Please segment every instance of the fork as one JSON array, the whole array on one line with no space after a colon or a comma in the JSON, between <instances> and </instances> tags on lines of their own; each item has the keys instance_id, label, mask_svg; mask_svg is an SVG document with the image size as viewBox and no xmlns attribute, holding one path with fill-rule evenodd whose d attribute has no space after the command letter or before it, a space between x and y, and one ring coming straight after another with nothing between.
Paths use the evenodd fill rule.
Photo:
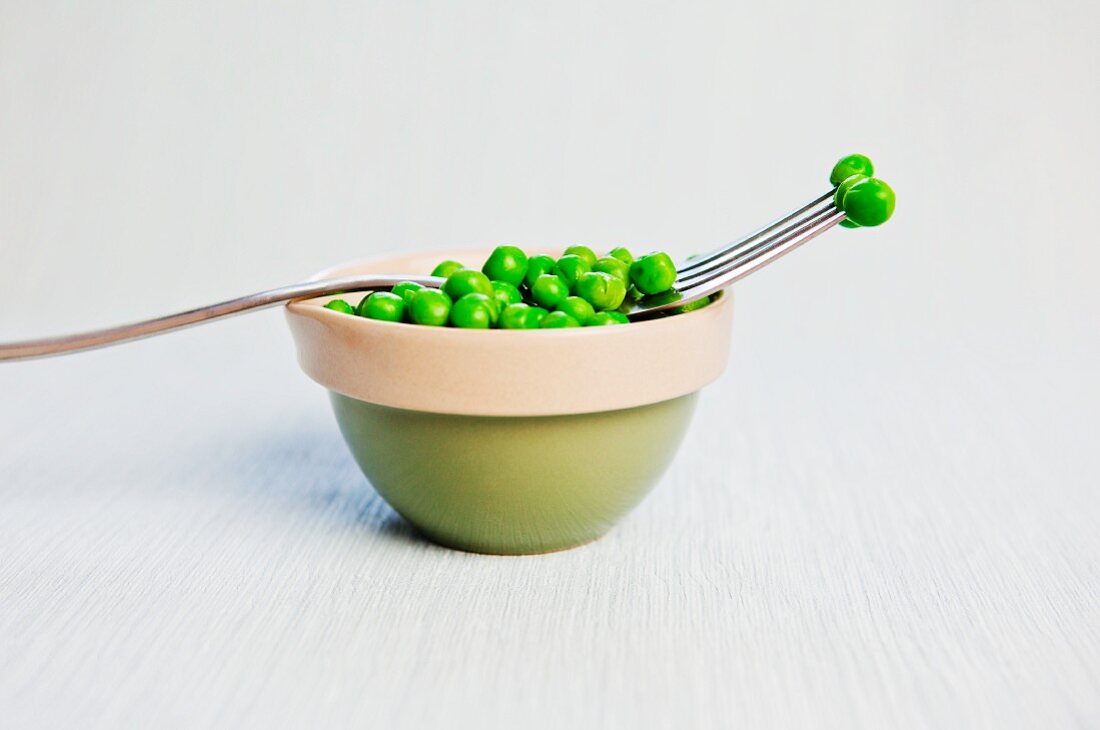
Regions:
<instances>
[{"instance_id":1,"label":"fork","mask_svg":"<svg viewBox=\"0 0 1100 730\"><path fill-rule=\"evenodd\" d=\"M637 302L627 315L631 320L641 320L696 301L725 289L735 282L774 261L839 223L846 216L834 205L834 188L783 217L733 243L687 261L679 268L674 286L675 294ZM424 286L439 287L446 281L442 277L374 274L311 281L259 292L199 308L120 326L71 335L0 344L0 361L32 359L83 351L134 340L203 323L241 313L322 296L391 288L400 281L412 281Z\"/></svg>"}]
</instances>

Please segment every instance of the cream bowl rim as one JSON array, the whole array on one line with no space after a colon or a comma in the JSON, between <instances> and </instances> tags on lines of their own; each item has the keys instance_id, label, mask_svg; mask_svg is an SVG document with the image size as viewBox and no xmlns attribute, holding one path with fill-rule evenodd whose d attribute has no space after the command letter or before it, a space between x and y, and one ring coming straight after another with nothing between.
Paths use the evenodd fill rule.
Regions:
<instances>
[{"instance_id":1,"label":"cream bowl rim","mask_svg":"<svg viewBox=\"0 0 1100 730\"><path fill-rule=\"evenodd\" d=\"M368 403L428 412L488 416L547 416L615 410L658 402L697 391L719 376L727 364L733 299L727 291L706 307L680 314L619 326L549 330L474 330L393 323L352 316L324 308L323 304L336 296L289 303L284 309L296 344L299 362L306 374L326 388ZM312 276L311 280L356 273L408 273L443 258L480 261L492 250L487 247L380 254L327 267ZM599 351L591 350L594 339L605 343ZM501 362L513 362L513 368L499 368Z\"/></svg>"}]
</instances>

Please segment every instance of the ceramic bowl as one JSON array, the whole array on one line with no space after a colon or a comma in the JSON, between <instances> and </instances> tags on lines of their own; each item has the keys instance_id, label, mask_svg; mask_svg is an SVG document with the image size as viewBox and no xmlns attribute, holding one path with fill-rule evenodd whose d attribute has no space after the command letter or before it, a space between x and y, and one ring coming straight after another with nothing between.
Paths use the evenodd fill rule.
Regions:
<instances>
[{"instance_id":1,"label":"ceramic bowl","mask_svg":"<svg viewBox=\"0 0 1100 730\"><path fill-rule=\"evenodd\" d=\"M466 330L383 322L342 314L322 307L331 297L290 304L285 308L302 369L329 392L340 430L360 468L379 494L428 539L456 549L493 554L545 553L584 544L603 535L650 491L671 461L689 425L698 391L721 374L728 358L732 303L727 293L707 307L683 314L622 326L534 331ZM394 256L351 263L320 272L315 278L367 273L428 272L441 259L454 259L475 265L489 254L485 249Z\"/></svg>"}]
</instances>

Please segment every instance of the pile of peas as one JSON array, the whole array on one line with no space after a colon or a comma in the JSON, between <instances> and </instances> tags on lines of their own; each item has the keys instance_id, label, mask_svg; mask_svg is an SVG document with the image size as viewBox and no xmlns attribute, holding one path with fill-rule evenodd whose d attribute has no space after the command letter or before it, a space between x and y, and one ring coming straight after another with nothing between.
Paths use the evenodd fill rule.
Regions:
<instances>
[{"instance_id":1,"label":"pile of peas","mask_svg":"<svg viewBox=\"0 0 1100 730\"><path fill-rule=\"evenodd\" d=\"M627 248L615 248L602 258L586 245L570 246L559 259L544 255L529 256L518 247L506 245L495 248L480 270L469 268L456 261L442 261L430 274L447 280L439 290L408 281L399 283L389 292L374 292L364 297L355 308L343 299L334 299L324 306L336 311L385 321L479 329L543 329L628 324L626 314L634 303L651 296L676 296L672 288L678 271L667 253L655 252L635 258ZM684 309L701 307L705 302L686 305Z\"/></svg>"},{"instance_id":2,"label":"pile of peas","mask_svg":"<svg viewBox=\"0 0 1100 730\"><path fill-rule=\"evenodd\" d=\"M846 213L846 219L841 221L840 225L848 228L869 227L880 225L888 220L894 212L895 204L895 194L888 184L883 180L873 177L874 168L870 158L860 154L853 154L839 160L830 174L830 183L837 187L834 199L837 207Z\"/></svg>"},{"instance_id":3,"label":"pile of peas","mask_svg":"<svg viewBox=\"0 0 1100 730\"><path fill-rule=\"evenodd\" d=\"M590 248L582 245L568 247L560 258L543 255L528 256L521 248L506 245L496 247L479 271L455 261L442 261L430 274L447 280L439 290L408 281L400 282L389 292L372 292L355 307L342 299L334 299L324 306L336 311L384 321L478 329L541 329L628 324L626 313L640 300L657 301L680 296L672 288L678 273L669 255L658 251L635 258L627 248L617 247L601 258ZM839 225L850 228L879 226L890 218L895 208L895 194L888 184L874 176L872 160L858 153L840 159L830 173L830 183L836 187L835 204L847 217ZM705 298L669 311L674 314L706 306L711 299Z\"/></svg>"}]
</instances>

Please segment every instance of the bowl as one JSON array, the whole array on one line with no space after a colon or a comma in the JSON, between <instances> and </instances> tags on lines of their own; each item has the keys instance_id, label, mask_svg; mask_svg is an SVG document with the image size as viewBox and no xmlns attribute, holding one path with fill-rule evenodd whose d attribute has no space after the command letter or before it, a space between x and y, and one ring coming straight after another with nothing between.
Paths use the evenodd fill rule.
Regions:
<instances>
[{"instance_id":1,"label":"bowl","mask_svg":"<svg viewBox=\"0 0 1100 730\"><path fill-rule=\"evenodd\" d=\"M599 538L646 496L671 462L690 423L699 390L722 374L728 355L733 303L727 293L705 308L664 318L618 326L529 331L440 328L364 319L323 308L333 296L288 304L285 310L301 367L308 376L327 389L342 434L361 470L379 494L403 517L430 540L455 549L489 554L533 554L567 549ZM443 258L479 265L489 250L458 250L384 257L344 264L318 273L314 279L357 274L429 272Z\"/></svg>"}]
</instances>

